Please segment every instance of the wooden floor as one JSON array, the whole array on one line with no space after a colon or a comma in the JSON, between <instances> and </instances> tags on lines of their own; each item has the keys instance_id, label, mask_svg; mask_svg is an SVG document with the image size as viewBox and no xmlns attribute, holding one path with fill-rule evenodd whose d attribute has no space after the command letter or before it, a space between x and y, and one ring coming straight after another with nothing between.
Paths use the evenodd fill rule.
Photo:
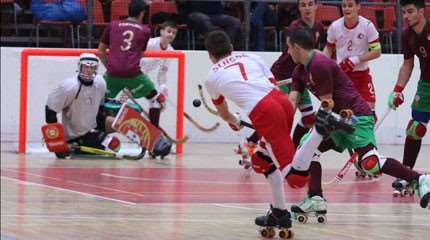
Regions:
<instances>
[{"instance_id":1,"label":"wooden floor","mask_svg":"<svg viewBox=\"0 0 430 240\"><path fill-rule=\"evenodd\" d=\"M143 159L139 161L84 159L56 160L53 155L46 153L20 155L10 152L1 152L1 240L19 239L28 240L92 239L115 240L120 239L171 240L200 239L261 239L253 222L255 217L266 212L270 198L268 186L263 177L243 170L237 164L238 156L233 155L233 144L186 144L183 157L172 156L163 160ZM328 203L328 223L319 225L314 221L305 225L297 223L293 224L294 239L315 239L322 240L347 239L430 240L430 211L419 207L417 197L393 198L391 187L392 177L384 176L376 180L356 180L353 168L341 184L324 192ZM324 181L330 180L347 158L346 154L327 153L322 160ZM430 146L423 146L416 168L422 172L430 172ZM296 203L305 197L305 190L293 190L285 186L288 205ZM404 148L400 146L380 146L381 153L400 159Z\"/></svg>"}]
</instances>

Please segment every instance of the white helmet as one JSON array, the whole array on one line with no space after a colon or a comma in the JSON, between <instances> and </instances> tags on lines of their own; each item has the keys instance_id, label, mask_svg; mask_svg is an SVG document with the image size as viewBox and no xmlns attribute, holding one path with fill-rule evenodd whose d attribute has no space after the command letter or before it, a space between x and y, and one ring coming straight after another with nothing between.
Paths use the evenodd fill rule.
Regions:
<instances>
[{"instance_id":1,"label":"white helmet","mask_svg":"<svg viewBox=\"0 0 430 240\"><path fill-rule=\"evenodd\" d=\"M99 65L99 61L96 55L91 53L82 53L79 58L78 66L78 70L79 74L78 75L78 79L85 85L91 85L97 73L97 70ZM95 69L95 73L91 75L86 74L82 72L82 65L94 67Z\"/></svg>"}]
</instances>

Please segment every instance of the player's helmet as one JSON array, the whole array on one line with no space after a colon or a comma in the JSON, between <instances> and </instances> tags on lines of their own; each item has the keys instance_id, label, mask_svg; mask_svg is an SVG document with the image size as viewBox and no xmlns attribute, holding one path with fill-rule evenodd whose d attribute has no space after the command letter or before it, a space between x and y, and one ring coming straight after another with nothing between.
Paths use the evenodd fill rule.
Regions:
<instances>
[{"instance_id":1,"label":"player's helmet","mask_svg":"<svg viewBox=\"0 0 430 240\"><path fill-rule=\"evenodd\" d=\"M78 64L78 69L79 75L78 73L78 78L81 83L85 85L90 85L92 84L97 73L97 70L99 65L99 61L96 55L91 53L82 53L80 56ZM95 71L94 73L90 74L86 73L82 71L82 67L83 65L93 67Z\"/></svg>"}]
</instances>

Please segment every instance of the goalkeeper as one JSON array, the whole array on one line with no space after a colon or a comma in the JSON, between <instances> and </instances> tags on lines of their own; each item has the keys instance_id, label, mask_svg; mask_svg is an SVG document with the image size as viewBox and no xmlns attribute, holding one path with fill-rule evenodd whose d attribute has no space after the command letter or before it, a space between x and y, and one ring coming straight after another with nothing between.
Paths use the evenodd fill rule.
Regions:
<instances>
[{"instance_id":1,"label":"goalkeeper","mask_svg":"<svg viewBox=\"0 0 430 240\"><path fill-rule=\"evenodd\" d=\"M107 137L107 132L114 132L111 128L113 117L107 117L101 109L106 91L106 83L97 73L99 61L95 54L88 53L84 53L80 55L78 65L78 74L61 82L49 95L45 109L46 124L42 129L45 141L49 150L55 153L58 158L63 158L67 157L73 152L79 152L69 148L69 144L73 144L101 149L109 149L114 151L118 151L120 146L119 140L115 137ZM62 124L58 123L57 116L60 112L62 116Z\"/></svg>"}]
</instances>

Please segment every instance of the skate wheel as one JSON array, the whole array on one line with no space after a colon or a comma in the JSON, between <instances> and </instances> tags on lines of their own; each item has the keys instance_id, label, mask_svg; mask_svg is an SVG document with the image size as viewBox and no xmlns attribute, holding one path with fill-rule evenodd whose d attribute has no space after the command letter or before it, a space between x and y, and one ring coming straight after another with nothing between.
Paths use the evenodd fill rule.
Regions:
<instances>
[{"instance_id":1,"label":"skate wheel","mask_svg":"<svg viewBox=\"0 0 430 240\"><path fill-rule=\"evenodd\" d=\"M407 195L408 195L408 191L406 189L402 189L401 192L401 196L403 197Z\"/></svg>"},{"instance_id":2,"label":"skate wheel","mask_svg":"<svg viewBox=\"0 0 430 240\"><path fill-rule=\"evenodd\" d=\"M325 215L321 215L316 217L318 218L317 219L318 223L322 223L321 224L326 222L326 216Z\"/></svg>"},{"instance_id":3,"label":"skate wheel","mask_svg":"<svg viewBox=\"0 0 430 240\"><path fill-rule=\"evenodd\" d=\"M265 228L261 230L260 233L262 237L269 238L273 238L276 234L276 233L275 229L271 228Z\"/></svg>"},{"instance_id":4,"label":"skate wheel","mask_svg":"<svg viewBox=\"0 0 430 240\"><path fill-rule=\"evenodd\" d=\"M287 229L288 230L280 230L279 233L279 237L282 239L291 239L293 237L293 233L292 231Z\"/></svg>"},{"instance_id":5,"label":"skate wheel","mask_svg":"<svg viewBox=\"0 0 430 240\"><path fill-rule=\"evenodd\" d=\"M300 223L305 224L307 222L308 218L306 215L297 215L297 221Z\"/></svg>"},{"instance_id":6,"label":"skate wheel","mask_svg":"<svg viewBox=\"0 0 430 240\"><path fill-rule=\"evenodd\" d=\"M394 191L393 193L393 197L399 197L400 193L399 191Z\"/></svg>"},{"instance_id":7,"label":"skate wheel","mask_svg":"<svg viewBox=\"0 0 430 240\"><path fill-rule=\"evenodd\" d=\"M353 114L353 113L351 109L342 109L339 113L340 117L344 120L348 120L352 118Z\"/></svg>"}]
</instances>

